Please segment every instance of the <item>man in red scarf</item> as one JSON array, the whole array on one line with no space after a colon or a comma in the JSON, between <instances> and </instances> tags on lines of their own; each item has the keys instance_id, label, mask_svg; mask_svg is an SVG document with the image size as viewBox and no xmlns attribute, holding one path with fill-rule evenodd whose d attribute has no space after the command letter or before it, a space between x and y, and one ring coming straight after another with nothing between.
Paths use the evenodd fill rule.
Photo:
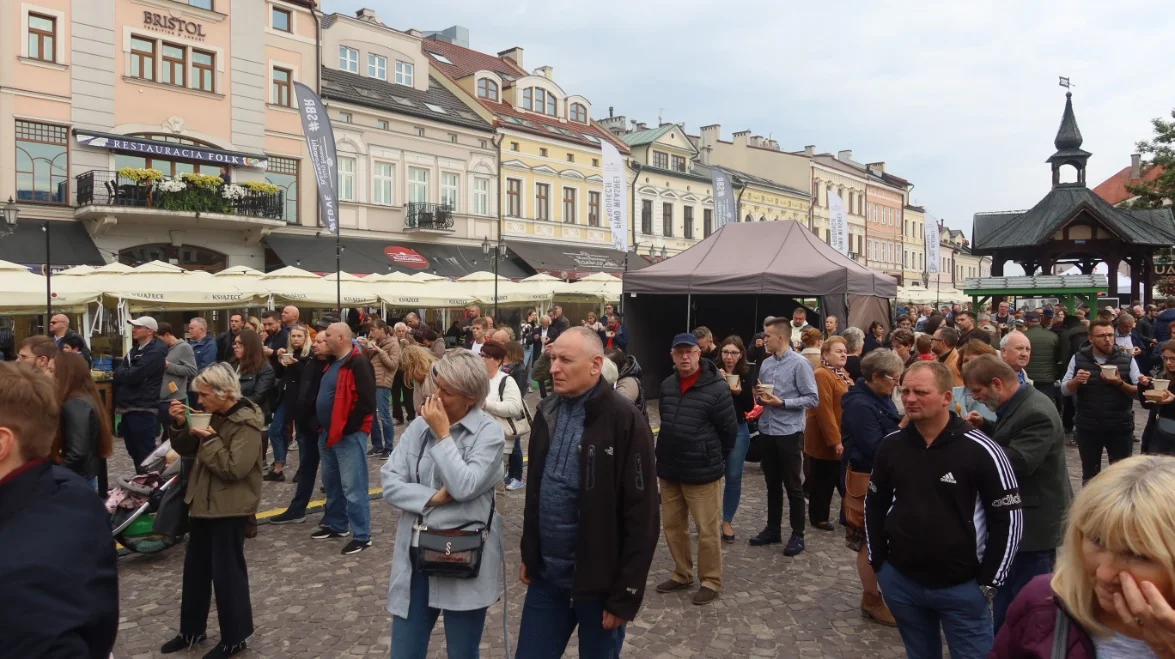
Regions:
<instances>
[{"instance_id":1,"label":"man in red scarf","mask_svg":"<svg viewBox=\"0 0 1175 659\"><path fill-rule=\"evenodd\" d=\"M118 603L117 557L110 534L108 516L91 485L74 473L49 461L51 446L58 429L59 409L52 379L31 368L11 362L0 362L0 548L0 582L3 592L0 602L0 655L16 657L108 657L113 647L119 621Z\"/></svg>"}]
</instances>

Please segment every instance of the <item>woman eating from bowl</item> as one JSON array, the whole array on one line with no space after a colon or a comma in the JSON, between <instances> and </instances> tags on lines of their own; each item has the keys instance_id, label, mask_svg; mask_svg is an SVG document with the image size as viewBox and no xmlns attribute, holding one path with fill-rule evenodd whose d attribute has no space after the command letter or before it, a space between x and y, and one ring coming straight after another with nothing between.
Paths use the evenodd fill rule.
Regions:
<instances>
[{"instance_id":1,"label":"woman eating from bowl","mask_svg":"<svg viewBox=\"0 0 1175 659\"><path fill-rule=\"evenodd\" d=\"M500 598L502 523L494 511L495 489L503 477L502 459L505 439L501 426L481 408L491 390L485 359L467 350L455 350L433 365L431 376L437 392L423 403L420 416L406 428L391 457L381 470L384 500L403 511L397 525L387 609L393 615L391 659L426 657L430 638L439 613L444 612L447 653L451 659L477 658L488 607ZM430 576L419 568L431 552L420 550L424 531L483 529L488 525L477 575L469 578Z\"/></svg>"},{"instance_id":2,"label":"woman eating from bowl","mask_svg":"<svg viewBox=\"0 0 1175 659\"><path fill-rule=\"evenodd\" d=\"M994 659L1067 657L1071 659L1175 657L1175 614L1170 605L1175 599L1175 459L1167 456L1138 456L1117 462L1086 483L1072 503L1064 542L1058 550L1054 574L1035 577L1017 596L988 656Z\"/></svg>"},{"instance_id":3,"label":"woman eating from bowl","mask_svg":"<svg viewBox=\"0 0 1175 659\"><path fill-rule=\"evenodd\" d=\"M244 651L247 638L254 632L244 548L247 519L257 511L262 480L261 433L264 421L260 408L242 396L237 374L225 363L212 364L194 378L193 387L205 412L187 418L185 404L174 400L168 410L172 420L168 432L173 449L182 456L196 456L184 498L189 507L190 526L183 571L179 634L160 649L164 654L190 649L205 640L206 625L214 586L221 635L218 646L205 657L228 657Z\"/></svg>"}]
</instances>

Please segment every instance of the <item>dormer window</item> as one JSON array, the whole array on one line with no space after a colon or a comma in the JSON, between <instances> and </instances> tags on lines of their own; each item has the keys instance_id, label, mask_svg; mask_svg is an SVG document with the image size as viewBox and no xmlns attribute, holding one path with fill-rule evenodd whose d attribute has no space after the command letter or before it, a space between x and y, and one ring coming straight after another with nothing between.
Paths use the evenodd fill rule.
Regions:
<instances>
[{"instance_id":1,"label":"dormer window","mask_svg":"<svg viewBox=\"0 0 1175 659\"><path fill-rule=\"evenodd\" d=\"M492 101L499 101L499 87L496 82L488 78L480 78L477 84L477 96Z\"/></svg>"},{"instance_id":2,"label":"dormer window","mask_svg":"<svg viewBox=\"0 0 1175 659\"><path fill-rule=\"evenodd\" d=\"M572 121L582 123L588 123L586 107L579 103L573 103L570 108L569 113L569 119Z\"/></svg>"},{"instance_id":3,"label":"dormer window","mask_svg":"<svg viewBox=\"0 0 1175 659\"><path fill-rule=\"evenodd\" d=\"M523 107L524 109L552 116L557 116L557 101L553 94L541 88L534 87L524 89L523 94Z\"/></svg>"}]
</instances>

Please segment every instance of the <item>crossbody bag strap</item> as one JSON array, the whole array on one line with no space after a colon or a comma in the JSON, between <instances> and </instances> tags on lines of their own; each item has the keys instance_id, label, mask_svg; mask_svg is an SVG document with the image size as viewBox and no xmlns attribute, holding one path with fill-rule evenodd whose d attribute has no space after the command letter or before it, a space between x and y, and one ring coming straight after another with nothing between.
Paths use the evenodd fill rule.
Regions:
<instances>
[{"instance_id":1,"label":"crossbody bag strap","mask_svg":"<svg viewBox=\"0 0 1175 659\"><path fill-rule=\"evenodd\" d=\"M1060 606L1056 607L1056 616L1053 635L1053 643L1051 653L1051 659L1066 659L1068 653L1067 650L1070 623L1067 614L1062 610Z\"/></svg>"},{"instance_id":2,"label":"crossbody bag strap","mask_svg":"<svg viewBox=\"0 0 1175 659\"><path fill-rule=\"evenodd\" d=\"M487 532L490 530L496 507L496 492L494 492L491 501L491 510L485 528ZM427 440L426 440L419 453L416 465L416 476L418 484L422 484L419 470L421 461L427 445ZM424 514L418 515L422 524L424 523ZM431 436L431 431L428 432Z\"/></svg>"}]
</instances>

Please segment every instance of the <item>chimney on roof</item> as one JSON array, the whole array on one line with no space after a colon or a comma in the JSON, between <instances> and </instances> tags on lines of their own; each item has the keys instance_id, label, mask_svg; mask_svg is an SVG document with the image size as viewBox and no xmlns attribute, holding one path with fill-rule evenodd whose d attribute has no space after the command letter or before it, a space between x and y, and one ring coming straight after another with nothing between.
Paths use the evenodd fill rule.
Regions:
<instances>
[{"instance_id":1,"label":"chimney on roof","mask_svg":"<svg viewBox=\"0 0 1175 659\"><path fill-rule=\"evenodd\" d=\"M609 117L599 120L599 123L615 135L619 136L626 133L628 124L627 119L622 115L616 117L610 107Z\"/></svg>"},{"instance_id":2,"label":"chimney on roof","mask_svg":"<svg viewBox=\"0 0 1175 659\"><path fill-rule=\"evenodd\" d=\"M885 162L876 162L867 164L867 168L881 174L885 173Z\"/></svg>"},{"instance_id":3,"label":"chimney on roof","mask_svg":"<svg viewBox=\"0 0 1175 659\"><path fill-rule=\"evenodd\" d=\"M356 11L356 16L359 20L380 25L384 24L378 19L374 9L368 8L361 8Z\"/></svg>"},{"instance_id":4,"label":"chimney on roof","mask_svg":"<svg viewBox=\"0 0 1175 659\"><path fill-rule=\"evenodd\" d=\"M549 80L553 80L553 67L545 65L534 70L534 75L541 76Z\"/></svg>"},{"instance_id":5,"label":"chimney on roof","mask_svg":"<svg viewBox=\"0 0 1175 659\"><path fill-rule=\"evenodd\" d=\"M763 146L763 137L756 135L748 138L748 145L754 147L758 147Z\"/></svg>"},{"instance_id":6,"label":"chimney on roof","mask_svg":"<svg viewBox=\"0 0 1175 659\"><path fill-rule=\"evenodd\" d=\"M780 151L779 145L777 141L773 139L768 139L764 141L764 147L771 150L776 151Z\"/></svg>"},{"instance_id":7,"label":"chimney on roof","mask_svg":"<svg viewBox=\"0 0 1175 659\"><path fill-rule=\"evenodd\" d=\"M1138 180L1141 176L1141 156L1139 153L1131 154L1131 159L1130 180L1133 181Z\"/></svg>"},{"instance_id":8,"label":"chimney on roof","mask_svg":"<svg viewBox=\"0 0 1175 659\"><path fill-rule=\"evenodd\" d=\"M815 145L806 145L804 148L804 155L808 157L815 157L815 149L816 149Z\"/></svg>"},{"instance_id":9,"label":"chimney on roof","mask_svg":"<svg viewBox=\"0 0 1175 659\"><path fill-rule=\"evenodd\" d=\"M614 115L614 106L609 106L609 118L612 118Z\"/></svg>"},{"instance_id":10,"label":"chimney on roof","mask_svg":"<svg viewBox=\"0 0 1175 659\"><path fill-rule=\"evenodd\" d=\"M499 52L498 57L509 59L522 69L523 65L523 48L519 47L512 47L512 48Z\"/></svg>"},{"instance_id":11,"label":"chimney on roof","mask_svg":"<svg viewBox=\"0 0 1175 659\"><path fill-rule=\"evenodd\" d=\"M421 38L425 38L424 33L417 29L412 28L412 29L407 30L407 34L414 37Z\"/></svg>"},{"instance_id":12,"label":"chimney on roof","mask_svg":"<svg viewBox=\"0 0 1175 659\"><path fill-rule=\"evenodd\" d=\"M842 150L837 152L837 160L844 162L852 162L852 150Z\"/></svg>"}]
</instances>

